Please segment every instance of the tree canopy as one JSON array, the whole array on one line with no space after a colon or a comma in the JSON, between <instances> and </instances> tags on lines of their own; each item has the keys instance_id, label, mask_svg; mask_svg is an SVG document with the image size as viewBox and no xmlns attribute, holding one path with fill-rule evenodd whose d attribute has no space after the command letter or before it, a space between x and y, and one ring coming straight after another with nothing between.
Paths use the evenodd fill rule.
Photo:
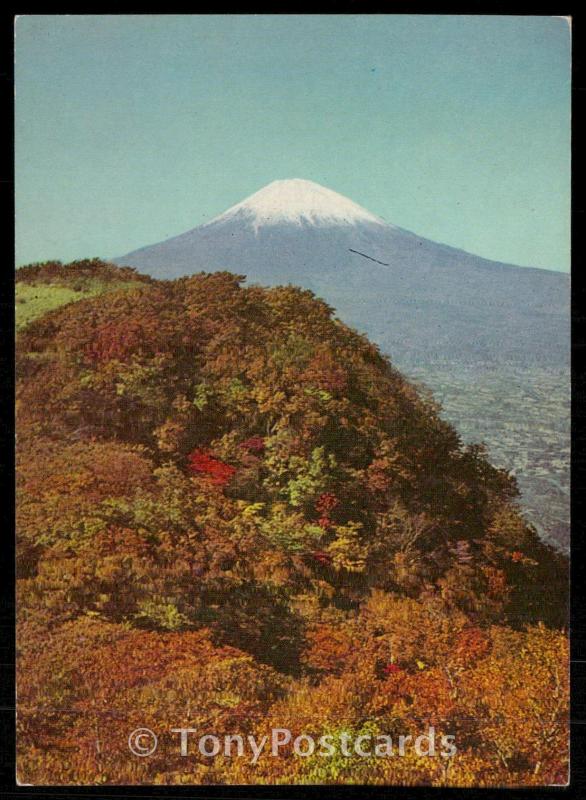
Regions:
<instances>
[{"instance_id":1,"label":"tree canopy","mask_svg":"<svg viewBox=\"0 0 586 800\"><path fill-rule=\"evenodd\" d=\"M20 779L32 783L320 782L504 784L560 782L566 770L566 562L541 542L519 512L515 480L489 463L482 446L464 446L431 398L420 396L373 344L338 320L329 306L309 292L290 286L269 289L242 286L243 277L229 273L200 274L170 282L145 280L110 265L86 261L76 272L133 281L133 286L70 303L31 321L19 334L17 346ZM215 720L217 730L264 730L271 720L305 730L406 728L423 718L458 736L461 753L447 776L445 764L398 761L374 767L369 761L321 764L305 759L270 759L257 765L202 759L187 766L171 753L138 764L129 757L125 736L138 724L170 728L197 717ZM20 270L21 280L46 281L71 268L38 265ZM518 727L546 710L553 723L545 732L535 723L530 741L516 741ZM84 744L73 754L71 743L77 735Z\"/></svg>"}]
</instances>

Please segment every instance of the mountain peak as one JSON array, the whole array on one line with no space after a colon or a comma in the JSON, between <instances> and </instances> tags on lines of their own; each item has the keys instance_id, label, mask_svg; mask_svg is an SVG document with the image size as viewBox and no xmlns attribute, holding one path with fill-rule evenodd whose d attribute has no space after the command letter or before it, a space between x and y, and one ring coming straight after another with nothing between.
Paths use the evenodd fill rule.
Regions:
<instances>
[{"instance_id":1,"label":"mountain peak","mask_svg":"<svg viewBox=\"0 0 586 800\"><path fill-rule=\"evenodd\" d=\"M236 218L244 219L257 229L261 226L286 223L299 225L306 224L318 226L337 225L353 225L366 222L372 224L387 225L383 220L342 195L311 181L297 178L274 181L212 220L208 225Z\"/></svg>"}]
</instances>

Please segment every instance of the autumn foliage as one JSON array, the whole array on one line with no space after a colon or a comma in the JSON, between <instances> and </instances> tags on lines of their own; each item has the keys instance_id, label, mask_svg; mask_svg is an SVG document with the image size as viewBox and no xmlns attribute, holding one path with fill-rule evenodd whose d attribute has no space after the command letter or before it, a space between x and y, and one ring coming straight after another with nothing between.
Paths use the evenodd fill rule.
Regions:
<instances>
[{"instance_id":1,"label":"autumn foliage","mask_svg":"<svg viewBox=\"0 0 586 800\"><path fill-rule=\"evenodd\" d=\"M197 449L188 455L188 465L189 471L196 475L204 477L209 481L211 485L222 487L226 486L236 472L236 468L214 457L208 452L201 449Z\"/></svg>"},{"instance_id":2,"label":"autumn foliage","mask_svg":"<svg viewBox=\"0 0 586 800\"><path fill-rule=\"evenodd\" d=\"M243 288L240 276L204 273L168 283L127 276L137 287L72 302L29 323L18 336L18 776L30 784L348 783L445 786L540 785L566 782L568 757L567 563L539 540L518 509L515 481L490 464L480 446L465 446L431 400L422 397L372 344L334 318L330 306L296 287ZM139 725L163 732L181 726L261 736L274 727L315 735L345 731L417 735L426 724L457 737L458 755L449 760L411 757L392 759L262 757L258 760L184 757L166 741L151 759L131 756L127 735ZM67 267L49 264L25 268L23 280L62 280ZM116 276L115 266L83 261L76 274Z\"/></svg>"}]
</instances>

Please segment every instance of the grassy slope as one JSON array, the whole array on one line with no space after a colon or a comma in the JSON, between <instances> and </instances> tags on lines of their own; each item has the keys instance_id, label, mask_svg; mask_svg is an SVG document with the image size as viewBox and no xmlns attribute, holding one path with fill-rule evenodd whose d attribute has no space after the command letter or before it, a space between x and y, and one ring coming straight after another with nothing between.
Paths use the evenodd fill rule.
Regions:
<instances>
[{"instance_id":1,"label":"grassy slope","mask_svg":"<svg viewBox=\"0 0 586 800\"><path fill-rule=\"evenodd\" d=\"M16 329L19 330L23 328L35 319L52 310L66 304L114 290L136 288L137 283L132 281L110 282L95 281L87 284L82 290L76 290L66 285L44 283L32 284L17 282L15 295L16 307Z\"/></svg>"}]
</instances>

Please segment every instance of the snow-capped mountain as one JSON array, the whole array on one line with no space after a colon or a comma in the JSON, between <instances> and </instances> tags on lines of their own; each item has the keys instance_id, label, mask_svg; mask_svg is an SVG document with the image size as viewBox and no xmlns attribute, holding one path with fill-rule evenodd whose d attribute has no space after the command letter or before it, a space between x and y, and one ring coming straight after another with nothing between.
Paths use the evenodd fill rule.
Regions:
<instances>
[{"instance_id":1,"label":"snow-capped mountain","mask_svg":"<svg viewBox=\"0 0 586 800\"><path fill-rule=\"evenodd\" d=\"M362 223L385 224L384 221L342 195L313 182L301 179L276 180L212 220L208 225L234 220L250 223L257 231L260 227L284 224L325 226L348 225L357 225Z\"/></svg>"},{"instance_id":2,"label":"snow-capped mountain","mask_svg":"<svg viewBox=\"0 0 586 800\"><path fill-rule=\"evenodd\" d=\"M273 182L209 222L173 238L134 251L113 260L120 265L130 265L157 278L173 278L201 271L227 270L246 276L248 281L268 285L290 283L311 289L334 307L339 318L369 335L399 366L440 361L515 363L526 365L566 363L569 355L569 276L562 273L493 262L426 239L388 223L342 195L310 181L296 179Z\"/></svg>"}]
</instances>

